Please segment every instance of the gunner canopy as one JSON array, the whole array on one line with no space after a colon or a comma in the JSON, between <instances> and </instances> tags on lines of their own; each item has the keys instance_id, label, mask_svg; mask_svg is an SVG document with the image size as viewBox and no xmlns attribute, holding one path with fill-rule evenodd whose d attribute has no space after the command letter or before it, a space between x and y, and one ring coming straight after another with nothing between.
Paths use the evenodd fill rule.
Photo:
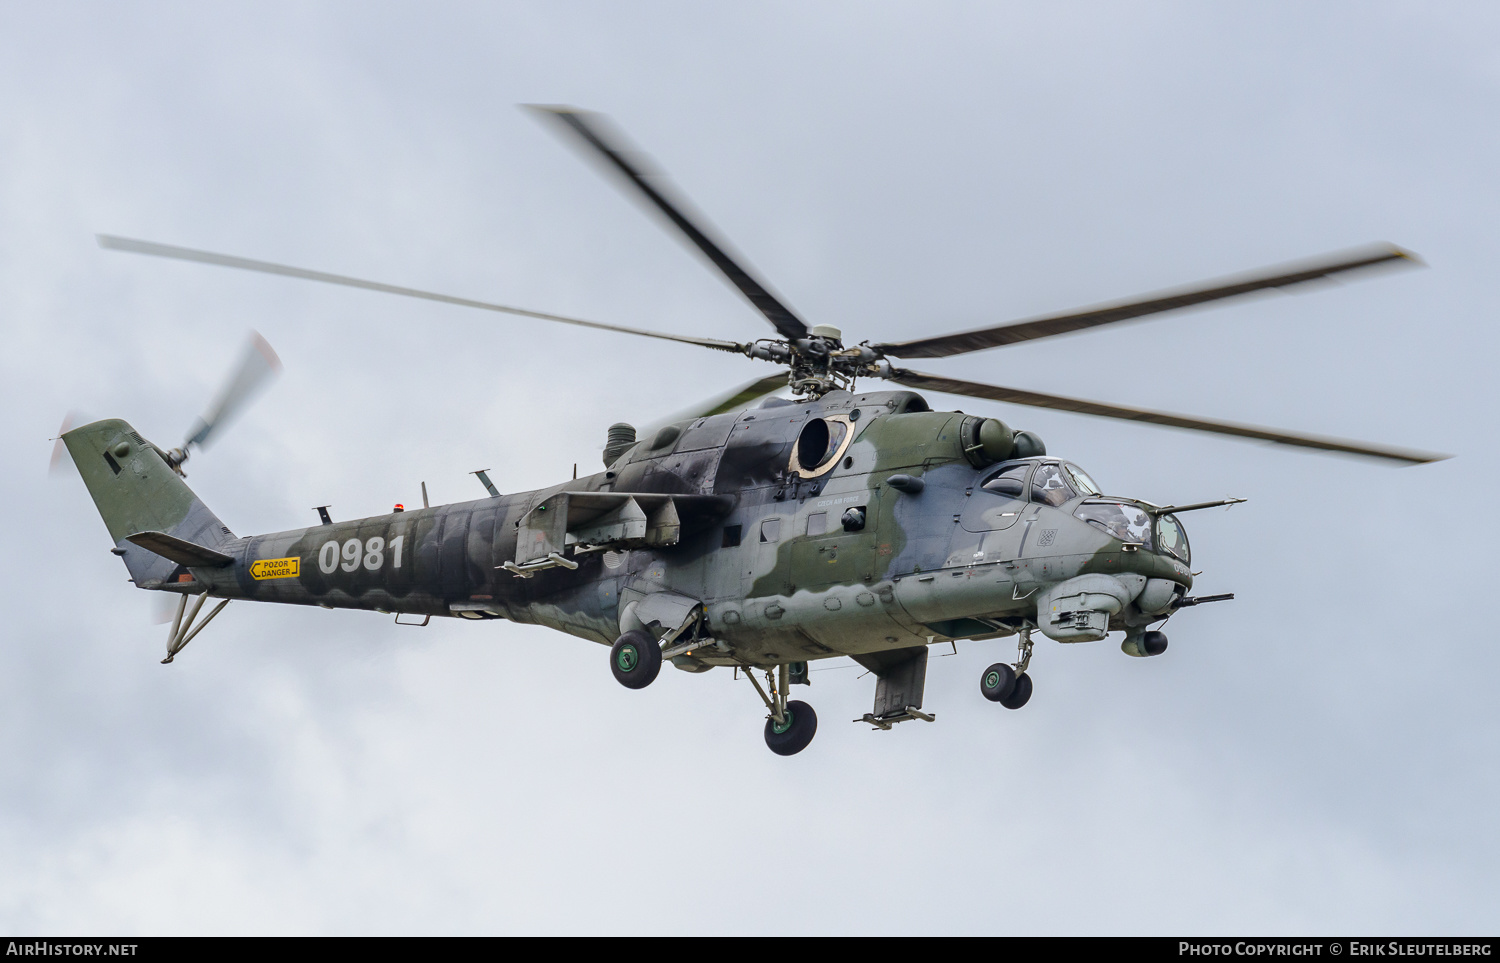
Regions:
<instances>
[{"instance_id":1,"label":"gunner canopy","mask_svg":"<svg viewBox=\"0 0 1500 963\"><path fill-rule=\"evenodd\" d=\"M1159 515L1153 520L1152 515L1137 505L1123 501L1092 499L1080 505L1073 515L1123 542L1138 544L1149 550L1153 549L1176 558L1185 564L1190 564L1190 552L1185 532L1180 522L1173 515Z\"/></svg>"}]
</instances>

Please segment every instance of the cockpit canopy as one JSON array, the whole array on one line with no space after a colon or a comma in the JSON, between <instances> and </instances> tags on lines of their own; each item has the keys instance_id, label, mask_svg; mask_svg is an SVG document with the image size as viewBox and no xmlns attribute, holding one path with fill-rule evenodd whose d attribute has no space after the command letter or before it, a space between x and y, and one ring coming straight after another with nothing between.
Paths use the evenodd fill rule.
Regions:
<instances>
[{"instance_id":1,"label":"cockpit canopy","mask_svg":"<svg viewBox=\"0 0 1500 963\"><path fill-rule=\"evenodd\" d=\"M1151 543L1152 527L1151 515L1136 505L1124 502L1091 499L1080 505L1073 513L1076 517L1122 541L1145 545Z\"/></svg>"},{"instance_id":2,"label":"cockpit canopy","mask_svg":"<svg viewBox=\"0 0 1500 963\"><path fill-rule=\"evenodd\" d=\"M1184 529L1173 515L1160 515L1156 527L1158 549L1177 558L1185 564L1190 564L1190 551Z\"/></svg>"},{"instance_id":3,"label":"cockpit canopy","mask_svg":"<svg viewBox=\"0 0 1500 963\"><path fill-rule=\"evenodd\" d=\"M1148 549L1171 555L1186 564L1190 563L1190 553L1185 533L1179 521L1172 515L1158 515L1153 519L1153 515L1138 505L1127 501L1101 498L1089 498L1075 509L1074 516L1124 542L1138 544Z\"/></svg>"},{"instance_id":4,"label":"cockpit canopy","mask_svg":"<svg viewBox=\"0 0 1500 963\"><path fill-rule=\"evenodd\" d=\"M1002 466L999 471L993 473L980 485L983 489L1011 498L1024 498L1027 491L1027 480L1030 475L1030 500L1057 507L1080 495L1097 495L1101 493L1091 478L1078 466L1064 462L1027 460Z\"/></svg>"},{"instance_id":5,"label":"cockpit canopy","mask_svg":"<svg viewBox=\"0 0 1500 963\"><path fill-rule=\"evenodd\" d=\"M1028 459L1004 464L989 472L980 486L984 490L1005 497L1058 507L1080 497L1085 499L1073 512L1074 516L1119 540L1173 556L1185 564L1190 564L1190 552L1184 529L1173 515L1154 516L1147 509L1128 499L1107 498L1087 473L1072 463L1047 459Z\"/></svg>"},{"instance_id":6,"label":"cockpit canopy","mask_svg":"<svg viewBox=\"0 0 1500 963\"><path fill-rule=\"evenodd\" d=\"M1100 495L1100 490L1090 477L1078 466L1065 462L1027 460L1003 465L980 485L983 489L1011 498L1023 499L1027 490L1027 480L1030 475L1030 500L1057 507L1081 495Z\"/></svg>"}]
</instances>

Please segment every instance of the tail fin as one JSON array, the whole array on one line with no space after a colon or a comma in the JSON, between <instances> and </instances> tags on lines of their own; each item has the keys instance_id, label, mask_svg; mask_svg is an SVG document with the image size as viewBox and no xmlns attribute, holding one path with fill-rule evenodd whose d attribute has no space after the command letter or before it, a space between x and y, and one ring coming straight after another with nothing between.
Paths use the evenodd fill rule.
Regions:
<instances>
[{"instance_id":1,"label":"tail fin","mask_svg":"<svg viewBox=\"0 0 1500 963\"><path fill-rule=\"evenodd\" d=\"M124 420L110 419L85 425L65 433L62 437L116 545L115 552L123 557L133 581L141 588L153 588L180 576L180 563L137 544L131 537L143 533L160 533L197 546L219 549L235 537L164 461L156 448L146 441Z\"/></svg>"}]
</instances>

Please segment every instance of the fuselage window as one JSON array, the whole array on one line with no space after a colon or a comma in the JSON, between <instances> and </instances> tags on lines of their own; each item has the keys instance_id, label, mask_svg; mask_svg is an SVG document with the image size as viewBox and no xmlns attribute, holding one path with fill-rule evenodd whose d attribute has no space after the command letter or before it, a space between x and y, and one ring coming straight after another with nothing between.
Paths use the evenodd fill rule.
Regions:
<instances>
[{"instance_id":1,"label":"fuselage window","mask_svg":"<svg viewBox=\"0 0 1500 963\"><path fill-rule=\"evenodd\" d=\"M806 534L810 536L823 534L826 532L827 512L820 512L811 514L807 516L807 523Z\"/></svg>"},{"instance_id":2,"label":"fuselage window","mask_svg":"<svg viewBox=\"0 0 1500 963\"><path fill-rule=\"evenodd\" d=\"M1025 479L1031 465L1023 464L1006 468L982 484L982 489L1011 498L1021 498L1025 491Z\"/></svg>"},{"instance_id":3,"label":"fuselage window","mask_svg":"<svg viewBox=\"0 0 1500 963\"><path fill-rule=\"evenodd\" d=\"M1060 466L1056 464L1042 464L1037 467L1031 486L1031 500L1057 507L1075 497L1074 491L1065 479Z\"/></svg>"},{"instance_id":4,"label":"fuselage window","mask_svg":"<svg viewBox=\"0 0 1500 963\"><path fill-rule=\"evenodd\" d=\"M741 544L742 530L742 525L726 526L723 530L722 547L735 547Z\"/></svg>"},{"instance_id":5,"label":"fuselage window","mask_svg":"<svg viewBox=\"0 0 1500 963\"><path fill-rule=\"evenodd\" d=\"M774 517L763 520L760 531L760 540L762 543L769 542L775 542L779 540L780 531L782 519L779 517Z\"/></svg>"}]
</instances>

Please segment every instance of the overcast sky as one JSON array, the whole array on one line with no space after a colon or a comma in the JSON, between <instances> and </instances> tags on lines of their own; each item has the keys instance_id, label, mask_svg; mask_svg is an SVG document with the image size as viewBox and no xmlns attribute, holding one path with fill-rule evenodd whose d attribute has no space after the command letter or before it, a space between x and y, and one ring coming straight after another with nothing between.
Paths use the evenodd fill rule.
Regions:
<instances>
[{"instance_id":1,"label":"overcast sky","mask_svg":"<svg viewBox=\"0 0 1500 963\"><path fill-rule=\"evenodd\" d=\"M0 649L0 930L63 933L1470 933L1496 930L1500 863L1494 519L1500 127L1500 13L1490 4L924 4L0 4L0 442L7 451L0 578L10 590ZM848 721L869 710L875 681L841 660L812 676L818 738L794 759L766 751L759 701L742 679L668 672L644 692L617 685L599 645L506 623L400 627L374 614L233 604L169 667L152 599L131 587L77 475L47 480L49 441L66 411L127 419L163 447L179 441L255 327L286 362L283 378L190 469L190 485L239 534L302 526L327 502L342 519L418 502L424 479L437 503L479 497L479 467L507 492L550 484L595 466L610 422L646 422L769 369L741 358L366 293L98 250L96 231L195 246L623 324L747 341L771 329L697 259L515 104L571 103L610 113L809 322L841 325L850 341L901 339L1093 303L1382 239L1416 250L1429 267L938 362L925 369L1055 393L1449 452L1454 460L1411 469L938 395L928 400L1029 427L1113 491L1167 503L1243 495L1248 505L1186 516L1200 589L1239 597L1173 617L1165 657L1134 661L1108 642L1037 646L1032 703L1013 713L980 698L978 674L1014 647L976 642L930 664L925 722L878 733Z\"/></svg>"}]
</instances>

